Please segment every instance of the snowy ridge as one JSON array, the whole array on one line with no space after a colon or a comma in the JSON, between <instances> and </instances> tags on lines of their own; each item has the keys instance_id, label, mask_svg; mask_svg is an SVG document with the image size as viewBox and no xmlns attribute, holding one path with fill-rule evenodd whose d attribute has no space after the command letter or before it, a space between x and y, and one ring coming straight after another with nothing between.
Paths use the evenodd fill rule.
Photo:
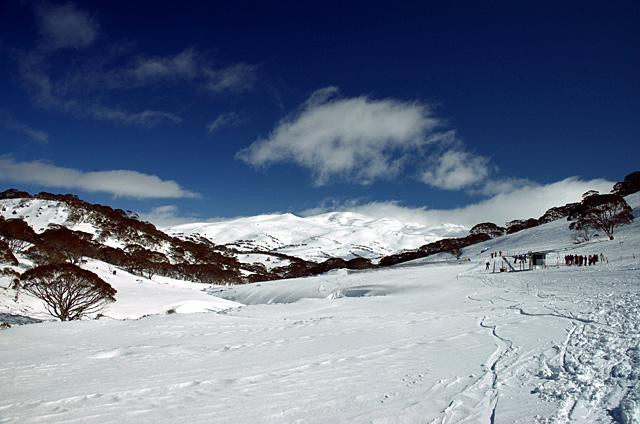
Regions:
<instances>
[{"instance_id":1,"label":"snowy ridge","mask_svg":"<svg viewBox=\"0 0 640 424\"><path fill-rule=\"evenodd\" d=\"M185 224L165 229L168 233L181 237L202 236L212 241L245 251L257 250L278 252L308 260L318 262L334 257L349 259L356 257L376 259L386 255L407 249L414 249L427 243L449 237L454 237L467 234L468 229L460 225L450 224L434 227L429 227L415 223L407 223L392 219L377 219L353 212L333 212L309 217L301 217L291 214L274 214L207 223L197 223Z\"/></svg>"}]
</instances>

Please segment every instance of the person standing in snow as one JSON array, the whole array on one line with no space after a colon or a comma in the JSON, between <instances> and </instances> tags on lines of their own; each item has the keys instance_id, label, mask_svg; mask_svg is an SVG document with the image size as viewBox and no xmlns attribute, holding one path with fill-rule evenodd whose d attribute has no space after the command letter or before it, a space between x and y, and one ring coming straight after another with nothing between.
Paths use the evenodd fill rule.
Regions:
<instances>
[{"instance_id":1,"label":"person standing in snow","mask_svg":"<svg viewBox=\"0 0 640 424\"><path fill-rule=\"evenodd\" d=\"M488 261L486 262L486 266L485 270L489 270L490 262Z\"/></svg>"},{"instance_id":2,"label":"person standing in snow","mask_svg":"<svg viewBox=\"0 0 640 424\"><path fill-rule=\"evenodd\" d=\"M15 291L14 301L16 302L19 300L20 290L20 280L17 278L13 280L13 287Z\"/></svg>"}]
</instances>

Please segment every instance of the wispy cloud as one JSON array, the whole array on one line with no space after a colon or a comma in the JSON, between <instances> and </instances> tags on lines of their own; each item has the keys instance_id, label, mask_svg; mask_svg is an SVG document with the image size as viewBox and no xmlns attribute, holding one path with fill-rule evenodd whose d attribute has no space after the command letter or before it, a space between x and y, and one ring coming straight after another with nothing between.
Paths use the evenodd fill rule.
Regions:
<instances>
[{"instance_id":1,"label":"wispy cloud","mask_svg":"<svg viewBox=\"0 0 640 424\"><path fill-rule=\"evenodd\" d=\"M10 127L22 133L31 139L37 142L42 143L48 143L49 139L49 135L45 132L41 130L38 130L29 126L25 124L19 123L14 123Z\"/></svg>"},{"instance_id":2,"label":"wispy cloud","mask_svg":"<svg viewBox=\"0 0 640 424\"><path fill-rule=\"evenodd\" d=\"M199 195L180 186L177 182L170 180L164 180L157 176L130 170L115 170L87 172L71 168L60 167L47 162L39 161L17 162L10 157L0 157L0 181L69 189L76 189L88 192L99 192L111 194L118 197L147 198L182 198L199 197Z\"/></svg>"},{"instance_id":3,"label":"wispy cloud","mask_svg":"<svg viewBox=\"0 0 640 424\"><path fill-rule=\"evenodd\" d=\"M105 70L101 75L100 81L114 88L130 88L150 85L162 82L187 83L217 94L224 93L236 93L251 90L256 82L258 73L258 66L241 62L223 66L215 66L205 53L194 48L187 48L173 55L155 56L149 56L139 55L131 62L123 67Z\"/></svg>"},{"instance_id":4,"label":"wispy cloud","mask_svg":"<svg viewBox=\"0 0 640 424\"><path fill-rule=\"evenodd\" d=\"M96 18L87 11L73 3L55 4L44 2L34 6L38 30L41 36L40 43L29 50L18 52L17 57L19 74L35 105L80 117L86 117L129 125L151 127L164 123L179 123L183 119L173 112L146 107L135 109L110 103L111 95L117 92L154 86L158 84L184 84L198 90L218 94L235 94L251 90L257 79L257 66L242 62L227 64L216 64L206 53L193 48L187 48L174 54L160 55L150 55L134 51L133 45L121 49L117 41L110 41L109 37L100 37L100 26ZM83 49L83 54L74 56L73 68L61 69L58 54L61 49ZM100 52L94 47L102 40Z\"/></svg>"},{"instance_id":5,"label":"wispy cloud","mask_svg":"<svg viewBox=\"0 0 640 424\"><path fill-rule=\"evenodd\" d=\"M52 50L64 48L71 48L78 49L86 47L92 44L98 36L98 25L88 12L80 9L72 3L57 5L49 3L40 3L35 9L36 15L38 19L38 28L42 38L42 42L44 47Z\"/></svg>"},{"instance_id":6,"label":"wispy cloud","mask_svg":"<svg viewBox=\"0 0 640 424\"><path fill-rule=\"evenodd\" d=\"M487 178L480 186L467 190L471 194L475 194L485 196L496 196L494 195L509 193L523 188L539 186L538 184L528 179L524 178L502 177L504 178Z\"/></svg>"},{"instance_id":7,"label":"wispy cloud","mask_svg":"<svg viewBox=\"0 0 640 424\"><path fill-rule=\"evenodd\" d=\"M429 106L418 102L405 102L392 99L375 100L365 96L350 98L337 98L337 87L327 87L312 94L297 111L281 121L268 137L256 141L248 147L238 152L236 157L257 168L279 162L292 162L311 171L316 185L323 185L333 178L342 178L361 184L368 184L378 179L392 177L402 170L408 157L417 153L422 155L421 151L425 146L447 137L447 132L441 129L441 120L434 116Z\"/></svg>"},{"instance_id":8,"label":"wispy cloud","mask_svg":"<svg viewBox=\"0 0 640 424\"><path fill-rule=\"evenodd\" d=\"M173 56L139 57L124 73L128 73L132 78L140 83L149 83L165 79L191 79L196 77L200 71L200 66L198 56L194 49L185 49L185 50Z\"/></svg>"},{"instance_id":9,"label":"wispy cloud","mask_svg":"<svg viewBox=\"0 0 640 424\"><path fill-rule=\"evenodd\" d=\"M19 121L15 118L13 116L10 112L0 109L0 126L4 127L10 130L16 131L26 136L30 139L39 143L47 144L49 140L49 135L44 131L36 129L29 125Z\"/></svg>"},{"instance_id":10,"label":"wispy cloud","mask_svg":"<svg viewBox=\"0 0 640 424\"><path fill-rule=\"evenodd\" d=\"M37 105L46 109L52 109L80 117L90 117L98 120L115 122L120 124L153 127L165 122L178 123L182 121L181 117L166 111L154 110L130 111L126 109L110 106L105 106L94 99L94 95L101 90L94 91L88 84L83 84L72 73L61 79L54 80L48 72L49 66L45 55L35 52L21 54L18 61L20 74L25 85L33 100Z\"/></svg>"},{"instance_id":11,"label":"wispy cloud","mask_svg":"<svg viewBox=\"0 0 640 424\"><path fill-rule=\"evenodd\" d=\"M89 107L87 111L92 114L95 118L108 121L113 121L122 123L147 127L154 127L163 122L179 123L182 122L182 118L174 114L165 111L147 110L139 112L132 112L111 108L101 106L96 104Z\"/></svg>"},{"instance_id":12,"label":"wispy cloud","mask_svg":"<svg viewBox=\"0 0 640 424\"><path fill-rule=\"evenodd\" d=\"M231 126L236 126L242 123L242 119L238 113L234 112L227 112L219 115L212 121L207 125L207 129L210 134L221 128Z\"/></svg>"},{"instance_id":13,"label":"wispy cloud","mask_svg":"<svg viewBox=\"0 0 640 424\"><path fill-rule=\"evenodd\" d=\"M252 88L257 78L257 66L245 63L238 63L225 67L216 69L211 67L203 67L203 72L206 78L205 87L208 90L215 93L248 91Z\"/></svg>"}]
</instances>

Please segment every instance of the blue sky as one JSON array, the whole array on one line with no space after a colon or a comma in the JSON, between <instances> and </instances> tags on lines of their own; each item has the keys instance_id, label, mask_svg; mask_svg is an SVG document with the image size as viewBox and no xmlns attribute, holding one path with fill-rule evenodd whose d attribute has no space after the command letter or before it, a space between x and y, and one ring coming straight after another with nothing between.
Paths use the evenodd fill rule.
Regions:
<instances>
[{"instance_id":1,"label":"blue sky","mask_svg":"<svg viewBox=\"0 0 640 424\"><path fill-rule=\"evenodd\" d=\"M311 213L335 208L415 219L423 211L465 211L471 215L489 205L512 210L512 215L491 212L478 216L497 219L534 216L540 209L576 199L585 187L601 188L638 168L640 117L640 5L636 2L409 2L404 3L324 2L310 6L304 2L182 2L172 6L149 2L17 2L0 2L0 185L33 191L73 192L88 200L138 211L159 223L284 211Z\"/></svg>"}]
</instances>

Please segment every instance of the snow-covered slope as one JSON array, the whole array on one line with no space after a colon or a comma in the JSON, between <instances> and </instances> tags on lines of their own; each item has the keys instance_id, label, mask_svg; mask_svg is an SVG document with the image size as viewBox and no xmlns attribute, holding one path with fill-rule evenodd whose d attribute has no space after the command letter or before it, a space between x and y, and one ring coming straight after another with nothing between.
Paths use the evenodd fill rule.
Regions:
<instances>
[{"instance_id":1,"label":"snow-covered slope","mask_svg":"<svg viewBox=\"0 0 640 424\"><path fill-rule=\"evenodd\" d=\"M450 224L434 227L429 227L415 223L408 223L393 219L377 219L351 212L333 212L309 217L301 217L291 214L262 215L253 217L207 223L194 223L181 225L165 229L168 233L184 237L195 235L203 236L216 243L229 245L244 251L253 250L273 251L317 262L333 257L348 259L359 257L374 259L406 249L414 249L424 244L444 238L465 235L469 229L459 225Z\"/></svg>"},{"instance_id":2,"label":"snow-covered slope","mask_svg":"<svg viewBox=\"0 0 640 424\"><path fill-rule=\"evenodd\" d=\"M48 225L62 225L68 221L69 213L69 209L63 202L39 199L0 199L0 215L6 219L18 218L26 221L36 233L40 233L47 229Z\"/></svg>"},{"instance_id":3,"label":"snow-covered slope","mask_svg":"<svg viewBox=\"0 0 640 424\"><path fill-rule=\"evenodd\" d=\"M616 239L574 245L564 219L463 249L468 262L428 264L418 263L370 271L337 271L316 277L225 287L211 287L210 294L245 305L219 313L157 315L138 320L116 321L105 319L68 323L48 322L11 328L0 332L0 380L0 418L6 423L174 423L233 423L332 422L369 423L638 423L640 415L640 220L616 230ZM519 273L493 273L484 270L490 251L509 253L543 249L552 255L604 253L609 262L591 266L555 266ZM154 281L122 281L119 291L128 292L124 284L139 284L140 307L163 285L154 276ZM640 194L626 198L640 217Z\"/></svg>"}]
</instances>

